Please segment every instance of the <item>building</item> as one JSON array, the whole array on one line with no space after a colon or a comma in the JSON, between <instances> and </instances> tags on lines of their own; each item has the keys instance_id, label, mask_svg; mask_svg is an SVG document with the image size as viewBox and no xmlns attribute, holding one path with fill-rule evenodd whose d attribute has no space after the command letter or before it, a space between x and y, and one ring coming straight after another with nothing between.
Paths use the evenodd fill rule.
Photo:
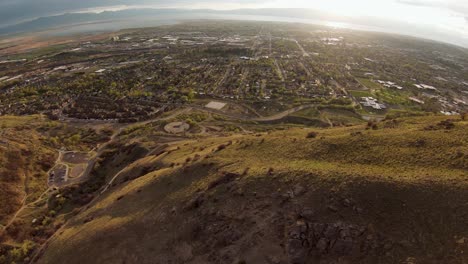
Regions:
<instances>
[{"instance_id":1,"label":"building","mask_svg":"<svg viewBox=\"0 0 468 264\"><path fill-rule=\"evenodd\" d=\"M423 89L436 91L438 89L434 87L429 85L423 84L414 84L414 86L420 89Z\"/></svg>"},{"instance_id":2,"label":"building","mask_svg":"<svg viewBox=\"0 0 468 264\"><path fill-rule=\"evenodd\" d=\"M385 104L378 103L377 99L376 99L372 97L361 97L362 101L360 103L364 106L368 107L372 107L373 109L380 110L385 109L387 108Z\"/></svg>"},{"instance_id":3,"label":"building","mask_svg":"<svg viewBox=\"0 0 468 264\"><path fill-rule=\"evenodd\" d=\"M421 100L417 98L413 97L409 97L409 101L410 100L419 104L424 104L424 101Z\"/></svg>"}]
</instances>

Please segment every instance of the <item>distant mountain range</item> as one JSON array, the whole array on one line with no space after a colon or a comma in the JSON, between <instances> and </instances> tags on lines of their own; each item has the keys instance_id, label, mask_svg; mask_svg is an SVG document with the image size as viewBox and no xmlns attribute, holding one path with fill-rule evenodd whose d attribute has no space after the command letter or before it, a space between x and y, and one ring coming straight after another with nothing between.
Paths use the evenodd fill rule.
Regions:
<instances>
[{"instance_id":1,"label":"distant mountain range","mask_svg":"<svg viewBox=\"0 0 468 264\"><path fill-rule=\"evenodd\" d=\"M241 9L224 11L204 9L188 10L190 9L133 9L117 11L107 11L99 13L67 13L60 15L42 17L29 21L3 27L0 27L0 35L35 32L74 25L104 22L120 20L134 20L138 21L149 20L175 20L205 18L222 18L223 15L230 16L250 16L273 17L279 17L295 19L306 19L335 21L346 22L352 22L348 18L336 16L319 11L308 9L282 9L273 8L269 9Z\"/></svg>"},{"instance_id":2,"label":"distant mountain range","mask_svg":"<svg viewBox=\"0 0 468 264\"><path fill-rule=\"evenodd\" d=\"M99 13L69 13L53 16L43 17L13 25L0 28L0 35L35 32L54 28L74 25L78 24L114 20L129 19L144 16L155 16L165 14L178 14L185 13L188 11L171 9L169 10L143 9L141 10L106 11Z\"/></svg>"},{"instance_id":3,"label":"distant mountain range","mask_svg":"<svg viewBox=\"0 0 468 264\"><path fill-rule=\"evenodd\" d=\"M433 28L415 25L408 23L374 17L353 17L339 16L311 9L300 9L296 8L286 9L282 8L258 9L217 10L203 9L130 9L118 11L106 11L99 13L68 13L53 16L43 17L9 26L0 27L0 36L45 31L53 29L62 29L62 34L68 34L97 31L113 31L128 28L155 26L165 23L173 23L184 20L205 19L248 20L281 21L328 25L341 24L346 28L391 33L395 33L425 38L468 47L468 40L462 36L455 36L450 33L443 31L435 33ZM87 25L85 30L72 30L66 27L82 26Z\"/></svg>"}]
</instances>

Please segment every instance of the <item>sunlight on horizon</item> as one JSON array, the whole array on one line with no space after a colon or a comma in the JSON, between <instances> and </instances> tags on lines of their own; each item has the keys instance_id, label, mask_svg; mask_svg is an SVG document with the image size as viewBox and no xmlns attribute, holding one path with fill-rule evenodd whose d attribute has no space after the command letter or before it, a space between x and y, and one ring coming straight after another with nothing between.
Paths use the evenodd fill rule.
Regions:
<instances>
[{"instance_id":1,"label":"sunlight on horizon","mask_svg":"<svg viewBox=\"0 0 468 264\"><path fill-rule=\"evenodd\" d=\"M308 9L322 12L325 16L330 15L331 19L329 22L335 23L331 27L343 27L343 21L332 21L334 17L349 19L359 19L360 22L365 24L372 19L386 20L388 25L392 26L397 24L401 27L407 27L419 32L423 28L430 30L435 34L439 35L454 34L459 36L459 38L468 43L468 18L465 18L462 11L457 10L454 6L449 7L448 2L463 5L456 1L427 0L422 4L415 0L329 0L325 1L315 0L260 0L247 3L242 1L218 2L214 3L209 1L199 2L189 2L165 4L127 5L120 5L99 7L77 10L76 13L92 12L97 13L105 11L117 11L130 9L165 8L204 9L224 10L228 10L248 8L295 8ZM402 1L412 1L411 4ZM309 19L314 19L313 14Z\"/></svg>"},{"instance_id":2,"label":"sunlight on horizon","mask_svg":"<svg viewBox=\"0 0 468 264\"><path fill-rule=\"evenodd\" d=\"M83 9L76 12L93 12L114 11L139 8L177 8L200 9L208 9L225 10L247 8L306 8L325 12L329 14L347 17L373 17L384 18L397 21L421 25L428 25L442 29L448 29L455 30L462 34L468 32L468 24L463 14L444 8L429 5L425 6L403 4L394 0L329 0L325 1L315 0L269 0L263 1L247 3L232 2L222 3L205 2L170 4L161 5L159 4L137 5L121 5Z\"/></svg>"}]
</instances>

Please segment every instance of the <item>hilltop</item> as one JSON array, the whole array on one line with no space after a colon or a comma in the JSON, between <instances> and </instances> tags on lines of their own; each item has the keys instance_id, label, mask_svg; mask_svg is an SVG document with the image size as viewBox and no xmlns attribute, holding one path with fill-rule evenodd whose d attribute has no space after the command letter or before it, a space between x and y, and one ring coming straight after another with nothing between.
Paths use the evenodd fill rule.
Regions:
<instances>
[{"instance_id":1,"label":"hilltop","mask_svg":"<svg viewBox=\"0 0 468 264\"><path fill-rule=\"evenodd\" d=\"M0 45L0 263L309 263L465 263L467 259L467 165L468 53L463 48L410 37L294 23L239 21L191 21L185 23L149 28L140 28L95 35L61 36L44 39L34 36L5 39Z\"/></svg>"},{"instance_id":2,"label":"hilltop","mask_svg":"<svg viewBox=\"0 0 468 264\"><path fill-rule=\"evenodd\" d=\"M120 163L119 170L106 175L108 185L104 184L92 202L78 211L51 239L39 256L38 263L340 263L462 263L467 260L467 234L468 158L467 132L468 122L439 116L389 119L380 123L331 128L290 128L250 134L242 133L187 139L166 144L146 143L144 153L135 157L135 147L121 141L122 135L117 138L114 148L120 144L127 145L126 150L121 150L118 162L114 156L108 155L102 161L99 170L109 171ZM61 190L61 194L68 199L76 199L76 188ZM124 152L134 157L121 157Z\"/></svg>"}]
</instances>

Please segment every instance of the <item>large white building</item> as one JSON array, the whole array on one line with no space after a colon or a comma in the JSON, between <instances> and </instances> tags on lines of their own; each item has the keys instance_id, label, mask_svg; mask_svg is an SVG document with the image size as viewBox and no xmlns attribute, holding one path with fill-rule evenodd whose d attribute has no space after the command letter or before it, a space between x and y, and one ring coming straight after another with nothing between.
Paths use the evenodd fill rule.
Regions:
<instances>
[{"instance_id":1,"label":"large white building","mask_svg":"<svg viewBox=\"0 0 468 264\"><path fill-rule=\"evenodd\" d=\"M360 99L362 99L361 103L362 105L367 107L371 107L378 110L385 109L386 109L386 105L384 104L378 103L377 99L376 99L372 97L363 97Z\"/></svg>"}]
</instances>

